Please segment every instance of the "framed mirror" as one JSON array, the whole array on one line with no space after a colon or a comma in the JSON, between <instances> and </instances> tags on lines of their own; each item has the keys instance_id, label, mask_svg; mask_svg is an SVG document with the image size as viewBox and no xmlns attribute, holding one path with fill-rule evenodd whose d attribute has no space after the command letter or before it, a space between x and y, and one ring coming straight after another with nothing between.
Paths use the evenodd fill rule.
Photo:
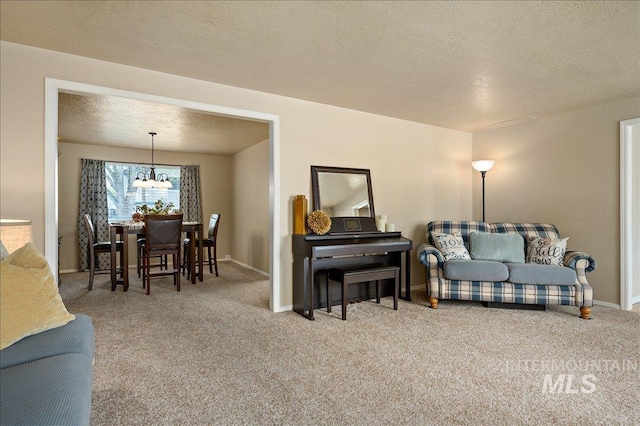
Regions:
<instances>
[{"instance_id":1,"label":"framed mirror","mask_svg":"<svg viewBox=\"0 0 640 426\"><path fill-rule=\"evenodd\" d=\"M323 210L332 220L330 234L351 233L376 232L375 224L375 213L370 173L370 169L345 168L318 166L311 166L313 210Z\"/></svg>"}]
</instances>

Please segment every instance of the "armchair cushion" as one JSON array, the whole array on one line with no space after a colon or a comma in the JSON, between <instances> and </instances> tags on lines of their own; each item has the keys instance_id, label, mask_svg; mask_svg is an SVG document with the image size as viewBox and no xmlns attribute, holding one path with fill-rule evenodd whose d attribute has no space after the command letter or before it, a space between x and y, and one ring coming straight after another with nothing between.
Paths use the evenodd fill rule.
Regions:
<instances>
[{"instance_id":1,"label":"armchair cushion","mask_svg":"<svg viewBox=\"0 0 640 426\"><path fill-rule=\"evenodd\" d=\"M91 319L87 316L82 314L74 314L76 319L63 326L29 336L4 349L0 353L0 369L28 363L38 359L46 358L68 353L76 353L81 354L92 360L94 356L94 331Z\"/></svg>"}]
</instances>

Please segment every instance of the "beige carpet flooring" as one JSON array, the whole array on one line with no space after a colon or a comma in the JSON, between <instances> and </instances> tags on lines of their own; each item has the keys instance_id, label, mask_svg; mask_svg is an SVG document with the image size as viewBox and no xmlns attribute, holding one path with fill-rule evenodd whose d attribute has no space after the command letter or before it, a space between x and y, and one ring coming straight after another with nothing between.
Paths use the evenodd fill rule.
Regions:
<instances>
[{"instance_id":1,"label":"beige carpet flooring","mask_svg":"<svg viewBox=\"0 0 640 426\"><path fill-rule=\"evenodd\" d=\"M265 277L231 262L220 262L220 278L206 273L204 282L193 285L183 278L182 291L176 292L169 278L153 280L150 297L145 295L136 277L127 293L109 290L108 275L97 276L93 291L87 292L88 273L65 274L60 292L69 311L88 314L93 320L96 334L92 419L94 425L438 425L458 424L527 425L640 424L640 314L595 306L590 321L580 320L576 307L548 307L546 311L488 309L475 302L442 301L437 311L427 308L424 290L413 291L413 302L400 301L398 312L391 309L391 298L384 298L381 305L366 302L349 305L347 322L340 320L338 306L331 315L319 310L313 323L293 312L273 313L268 310L269 284ZM552 379L544 393L545 375ZM561 391L558 385L561 375L565 381Z\"/></svg>"}]
</instances>

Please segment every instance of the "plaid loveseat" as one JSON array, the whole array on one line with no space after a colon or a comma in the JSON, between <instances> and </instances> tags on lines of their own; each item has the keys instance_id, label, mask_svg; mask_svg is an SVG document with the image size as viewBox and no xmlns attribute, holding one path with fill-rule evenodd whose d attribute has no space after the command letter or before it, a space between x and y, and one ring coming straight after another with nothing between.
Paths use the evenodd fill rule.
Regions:
<instances>
[{"instance_id":1,"label":"plaid loveseat","mask_svg":"<svg viewBox=\"0 0 640 426\"><path fill-rule=\"evenodd\" d=\"M528 237L561 238L555 225L534 223L492 223L469 221L434 221L429 223L426 228L428 242L419 246L417 252L418 260L426 267L426 285L431 307L436 309L439 299L451 299L522 304L567 305L580 307L580 316L585 319L589 318L593 300L593 291L586 278L586 273L596 269L596 261L586 253L567 250L564 257L564 266L526 265L533 272L527 282L511 282L511 267L517 268L521 266L505 263L510 272L508 280L500 281L477 279L448 279L445 275L445 261L441 252L435 247L431 233L460 233L468 250L470 233L474 232L497 233L516 233L522 236L526 242ZM560 271L564 273L564 280L554 278ZM567 283L567 272L571 278L572 284ZM481 277L481 265L478 262L478 273Z\"/></svg>"}]
</instances>

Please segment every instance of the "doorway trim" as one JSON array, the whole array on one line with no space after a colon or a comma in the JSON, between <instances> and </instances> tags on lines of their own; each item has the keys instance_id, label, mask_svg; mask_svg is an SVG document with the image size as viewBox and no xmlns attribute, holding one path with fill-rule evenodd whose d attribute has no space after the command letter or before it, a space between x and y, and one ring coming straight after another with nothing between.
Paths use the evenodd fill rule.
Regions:
<instances>
[{"instance_id":1,"label":"doorway trim","mask_svg":"<svg viewBox=\"0 0 640 426\"><path fill-rule=\"evenodd\" d=\"M50 265L57 265L58 259L57 244L58 224L58 143L57 139L58 129L58 92L107 96L114 96L137 100L167 104L185 108L215 113L220 115L269 123L269 211L270 265L271 269L270 280L270 299L269 306L272 311L279 312L283 310L281 303L280 254L280 168L279 159L280 131L279 116L271 114L154 95L87 84L50 78L45 78L44 179L45 219L45 256Z\"/></svg>"},{"instance_id":2,"label":"doorway trim","mask_svg":"<svg viewBox=\"0 0 640 426\"><path fill-rule=\"evenodd\" d=\"M633 146L633 134L640 131L640 118L620 121L620 246L620 305L622 310L631 310L633 302L632 286L635 279L640 279L634 275L632 260L635 253L640 254L640 245L632 239L632 230L640 225L633 222L633 213L634 203L632 202L633 190L632 178L634 150L640 150L640 146ZM635 208L639 208L636 203Z\"/></svg>"}]
</instances>

